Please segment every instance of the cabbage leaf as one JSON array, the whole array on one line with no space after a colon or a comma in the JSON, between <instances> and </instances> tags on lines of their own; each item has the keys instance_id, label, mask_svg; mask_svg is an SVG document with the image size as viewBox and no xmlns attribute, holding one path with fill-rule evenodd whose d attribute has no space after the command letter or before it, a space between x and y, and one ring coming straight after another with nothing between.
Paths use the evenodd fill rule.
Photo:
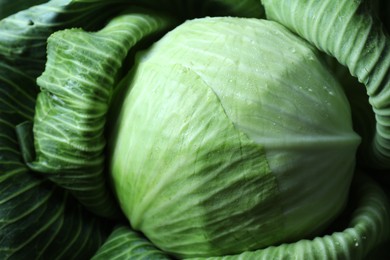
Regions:
<instances>
[{"instance_id":1,"label":"cabbage leaf","mask_svg":"<svg viewBox=\"0 0 390 260\"><path fill-rule=\"evenodd\" d=\"M370 148L364 155L368 158L370 167L385 169L390 168L390 126L389 122L390 110L390 38L382 23L374 13L373 1L355 1L345 0L341 1L289 0L280 0L274 1L262 0L268 19L277 21L298 34L321 50L336 58L342 64L348 67L350 73L366 86L366 90L369 97L369 101L375 114L376 124L375 132L371 138Z\"/></svg>"}]
</instances>

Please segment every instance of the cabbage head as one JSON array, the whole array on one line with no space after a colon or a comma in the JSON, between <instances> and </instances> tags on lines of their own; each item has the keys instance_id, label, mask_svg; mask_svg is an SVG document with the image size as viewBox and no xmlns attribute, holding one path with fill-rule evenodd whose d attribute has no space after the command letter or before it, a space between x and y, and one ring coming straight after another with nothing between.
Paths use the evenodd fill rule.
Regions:
<instances>
[{"instance_id":1,"label":"cabbage head","mask_svg":"<svg viewBox=\"0 0 390 260\"><path fill-rule=\"evenodd\" d=\"M355 163L355 153L361 138L353 131L349 105L341 87L323 63L318 51L275 22L244 18L203 18L187 22L171 31L149 49L137 57L136 65L125 82L127 89L111 141L110 170L116 195L124 212L134 229L142 231L155 245L180 257L226 255L259 248L316 234L334 219L345 205Z\"/></svg>"}]
</instances>

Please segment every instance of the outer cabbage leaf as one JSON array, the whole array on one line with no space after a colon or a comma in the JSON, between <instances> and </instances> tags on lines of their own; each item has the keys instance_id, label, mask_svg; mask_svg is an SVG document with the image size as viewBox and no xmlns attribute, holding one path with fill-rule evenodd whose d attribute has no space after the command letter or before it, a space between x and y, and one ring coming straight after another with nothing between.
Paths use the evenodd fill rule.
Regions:
<instances>
[{"instance_id":1,"label":"outer cabbage leaf","mask_svg":"<svg viewBox=\"0 0 390 260\"><path fill-rule=\"evenodd\" d=\"M259 248L316 234L325 227L339 214L346 202L355 163L355 154L360 138L353 132L349 105L341 87L328 70L318 52L311 46L278 24L263 20L225 17L192 20L174 29L138 58L137 65L127 78L128 89L114 130L111 134L111 172L114 188L122 208L134 229L142 231L156 246L179 257L225 255Z\"/></svg>"},{"instance_id":2,"label":"outer cabbage leaf","mask_svg":"<svg viewBox=\"0 0 390 260\"><path fill-rule=\"evenodd\" d=\"M88 213L69 193L54 185L46 179L36 175L27 168L22 160L22 156L15 131L15 126L27 120L32 120L35 112L35 101L38 90L35 80L43 71L46 58L46 41L48 36L56 30L70 26L79 26L84 25L90 29L89 22L97 26L101 25L101 20L105 21L105 16L96 16L95 10L99 14L101 6L90 6L74 5L71 9L67 4L72 1L50 1L50 2L21 11L0 21L0 198L0 259L26 259L89 258L104 241L109 230L110 226Z\"/></svg>"},{"instance_id":3,"label":"outer cabbage leaf","mask_svg":"<svg viewBox=\"0 0 390 260\"><path fill-rule=\"evenodd\" d=\"M47 0L32 0L28 1L22 0L2 0L0 4L0 19L4 19L3 18L22 10L26 9L32 6L41 4L42 3L49 1Z\"/></svg>"},{"instance_id":4,"label":"outer cabbage leaf","mask_svg":"<svg viewBox=\"0 0 390 260\"><path fill-rule=\"evenodd\" d=\"M355 1L345 0L341 1L283 0L270 1L262 0L266 10L267 18L279 22L309 41L319 49L333 56L342 64L348 67L350 73L366 86L366 90L369 97L369 101L375 114L376 122L376 130L370 141L371 145L365 156L370 160L370 167L386 169L390 168L390 72L390 39L378 17L373 14L371 1Z\"/></svg>"},{"instance_id":5,"label":"outer cabbage leaf","mask_svg":"<svg viewBox=\"0 0 390 260\"><path fill-rule=\"evenodd\" d=\"M10 16L0 21L0 64L4 69L0 94L1 99L0 108L4 111L20 114L27 120L31 120L34 115L35 100L39 90L35 81L38 76L44 71L46 60L46 51L47 39L54 31L68 27L81 26L88 28L92 28L91 24L95 26L101 26L102 22L106 22L106 16L118 11L114 9L108 12L104 12L105 15L96 15L97 13L101 14L102 5L89 5L80 1L76 3L72 1L59 0L55 0L41 5L35 6ZM19 89L21 89L28 94L21 93Z\"/></svg>"},{"instance_id":6,"label":"outer cabbage leaf","mask_svg":"<svg viewBox=\"0 0 390 260\"><path fill-rule=\"evenodd\" d=\"M131 10L114 18L101 30L97 32L86 32L80 29L70 29L53 33L48 40L48 59L44 73L36 80L41 88L37 101L33 130L34 134L35 158L26 157L29 166L35 171L39 172L62 187L71 191L74 196L88 208L95 213L105 217L114 217L120 215L117 205L110 192L104 175L105 121L106 115L117 78L120 74L121 68L130 49L143 39L151 35L161 33L175 25L175 20L157 13Z\"/></svg>"},{"instance_id":7,"label":"outer cabbage leaf","mask_svg":"<svg viewBox=\"0 0 390 260\"><path fill-rule=\"evenodd\" d=\"M24 164L21 160L21 156L15 135L14 122L13 123L14 114L6 114L0 111L0 143L1 147L0 152L1 159L0 164L0 253L0 259L88 259L101 245L108 235L110 226L93 216L68 193L48 181L35 176Z\"/></svg>"},{"instance_id":8,"label":"outer cabbage leaf","mask_svg":"<svg viewBox=\"0 0 390 260\"><path fill-rule=\"evenodd\" d=\"M58 30L71 27L82 27L86 29L90 29L100 28L106 21L108 17L118 12L117 8L106 8L104 13L102 8L108 6L103 4L91 4L87 1L77 0L79 1L63 0L53 0L44 4L38 5L14 14L0 21L0 56L5 59L15 63L15 66L23 66L23 63L36 62L31 66L25 66L26 73L29 74L29 70L36 70L35 77L42 73L46 59L46 42L49 35ZM41 65L38 67L39 61Z\"/></svg>"},{"instance_id":9,"label":"outer cabbage leaf","mask_svg":"<svg viewBox=\"0 0 390 260\"><path fill-rule=\"evenodd\" d=\"M76 258L85 259L90 257L100 246L108 234L110 226L88 213L71 195L49 181L34 174L27 168L23 161L15 130L15 126L23 121L32 119L34 114L35 98L35 79L19 69L1 60L0 65L0 259L72 259Z\"/></svg>"},{"instance_id":10,"label":"outer cabbage leaf","mask_svg":"<svg viewBox=\"0 0 390 260\"><path fill-rule=\"evenodd\" d=\"M142 259L146 260L150 259L157 260L166 260L171 259L166 253L156 248L153 244L140 234L136 232L129 227L123 225L115 228L104 244L96 253L91 259L92 260L120 259L135 259L140 260Z\"/></svg>"}]
</instances>

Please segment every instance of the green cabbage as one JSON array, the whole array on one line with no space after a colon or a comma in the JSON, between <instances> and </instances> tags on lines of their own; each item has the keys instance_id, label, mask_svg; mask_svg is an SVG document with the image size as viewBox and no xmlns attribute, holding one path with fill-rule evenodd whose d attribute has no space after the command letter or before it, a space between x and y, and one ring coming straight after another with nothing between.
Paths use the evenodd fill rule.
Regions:
<instances>
[{"instance_id":1,"label":"green cabbage","mask_svg":"<svg viewBox=\"0 0 390 260\"><path fill-rule=\"evenodd\" d=\"M298 239L315 234L335 218L345 204L355 164L355 152L360 139L353 131L348 102L340 87L324 65L316 50L278 24L264 20L235 18L204 18L190 21L176 28L139 57L129 79L127 93L117 119L114 137L109 142L112 147L111 168L114 189L123 210L133 228L140 230L155 244L164 250L182 257L232 254ZM237 52L237 45L243 50Z\"/></svg>"},{"instance_id":2,"label":"green cabbage","mask_svg":"<svg viewBox=\"0 0 390 260\"><path fill-rule=\"evenodd\" d=\"M0 3L0 259L315 259L385 259L390 257L387 249L390 244L390 196L389 68L390 64L388 4L384 1L242 0L84 0L12 1L5 0Z\"/></svg>"}]
</instances>

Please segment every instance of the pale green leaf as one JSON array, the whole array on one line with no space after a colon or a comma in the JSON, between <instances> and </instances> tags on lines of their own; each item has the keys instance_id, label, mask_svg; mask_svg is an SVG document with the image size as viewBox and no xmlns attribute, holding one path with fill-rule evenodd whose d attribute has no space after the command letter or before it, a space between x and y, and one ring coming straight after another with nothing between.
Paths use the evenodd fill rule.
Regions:
<instances>
[{"instance_id":1,"label":"pale green leaf","mask_svg":"<svg viewBox=\"0 0 390 260\"><path fill-rule=\"evenodd\" d=\"M136 232L129 227L124 225L116 227L100 249L96 253L90 260L105 260L109 259L114 260L131 260L129 259L138 260L167 260L171 259L166 253L156 248L153 244L140 234Z\"/></svg>"},{"instance_id":2,"label":"pale green leaf","mask_svg":"<svg viewBox=\"0 0 390 260\"><path fill-rule=\"evenodd\" d=\"M331 233L316 237L312 239L305 239L294 242L269 247L255 251L229 256L197 258L190 258L193 260L241 260L262 259L266 260L271 259L319 259L324 260L333 259L362 260L369 256L374 257L376 252L371 252L390 238L390 206L388 198L384 193L381 187L369 177L361 173L357 173L353 183L352 190L349 201L350 205L351 215L345 215L350 218L347 225L340 230L336 230ZM382 256L379 253L377 257Z\"/></svg>"},{"instance_id":3,"label":"pale green leaf","mask_svg":"<svg viewBox=\"0 0 390 260\"><path fill-rule=\"evenodd\" d=\"M372 1L366 0L353 1L349 0L337 1L295 0L263 0L267 18L279 22L309 41L318 48L334 57L342 64L348 67L350 73L366 86L366 90L369 97L369 101L375 114L376 124L376 130L371 139L371 146L365 155L369 160L371 167L389 169L390 165L390 59L390 39L379 19L373 11Z\"/></svg>"}]
</instances>

